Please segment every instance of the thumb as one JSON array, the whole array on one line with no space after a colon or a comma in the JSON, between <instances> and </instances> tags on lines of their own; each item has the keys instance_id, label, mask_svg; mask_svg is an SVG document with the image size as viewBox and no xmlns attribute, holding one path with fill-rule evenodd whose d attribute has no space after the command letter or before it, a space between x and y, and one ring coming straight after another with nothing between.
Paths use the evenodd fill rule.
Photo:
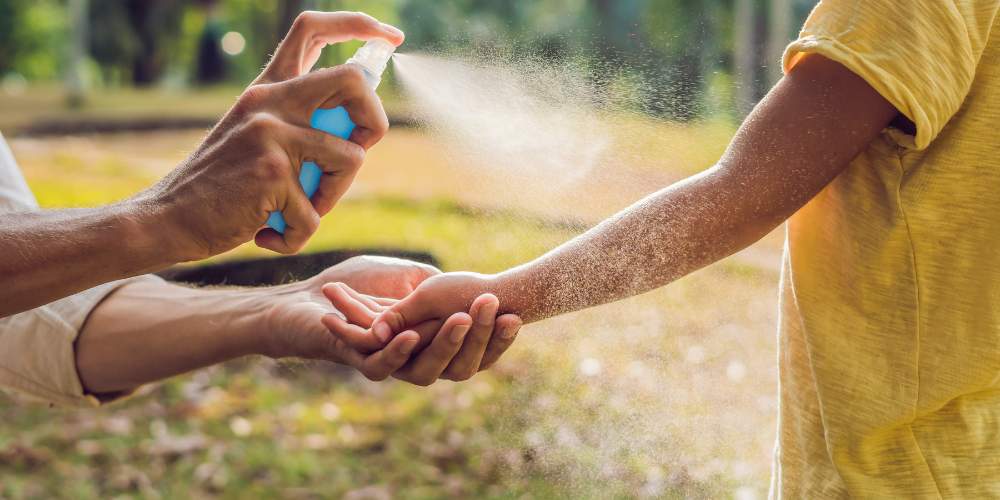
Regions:
<instances>
[{"instance_id":1,"label":"thumb","mask_svg":"<svg viewBox=\"0 0 1000 500\"><path fill-rule=\"evenodd\" d=\"M379 339L385 342L395 334L403 332L408 328L433 318L433 313L425 301L421 300L422 296L419 292L414 292L381 313L372 324L372 331Z\"/></svg>"}]
</instances>

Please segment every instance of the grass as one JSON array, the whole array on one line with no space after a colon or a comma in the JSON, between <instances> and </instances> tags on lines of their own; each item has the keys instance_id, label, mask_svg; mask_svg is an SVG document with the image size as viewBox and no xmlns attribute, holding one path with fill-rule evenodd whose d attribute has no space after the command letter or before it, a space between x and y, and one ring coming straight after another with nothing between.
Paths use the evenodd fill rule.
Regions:
<instances>
[{"instance_id":1,"label":"grass","mask_svg":"<svg viewBox=\"0 0 1000 500\"><path fill-rule=\"evenodd\" d=\"M0 130L10 135L29 125L50 121L76 121L86 119L114 119L123 120L153 117L176 118L200 118L211 119L220 116L235 100L242 90L234 87L220 87L192 92L157 88L149 89L127 89L99 90L92 92L80 107L68 107L65 93L62 88L54 85L30 87L23 92L13 93L0 92L0 109L5 110L0 116Z\"/></svg>"},{"instance_id":2,"label":"grass","mask_svg":"<svg viewBox=\"0 0 1000 500\"><path fill-rule=\"evenodd\" d=\"M765 494L775 409L772 335L776 308L776 271L731 259L645 296L532 325L497 368L464 384L442 383L423 389L392 382L375 385L333 365L245 359L173 379L127 401L93 412L51 409L0 397L0 498L214 497L349 498L616 498L620 497L699 498ZM550 223L545 216L493 209L504 204L481 193L474 199L463 198L463 179L428 152L435 148L418 131L392 133L370 159L353 194L328 216L307 250L388 246L433 252L447 269L498 270L533 257L580 232L577 227ZM14 141L14 148L41 203L48 207L95 205L121 199L152 182L185 154L198 134L162 133L101 138L57 138ZM703 145L692 156L721 149L712 132L676 129L668 141L698 135ZM221 258L263 253L246 245ZM616 198L592 215L613 209L623 201Z\"/></svg>"},{"instance_id":3,"label":"grass","mask_svg":"<svg viewBox=\"0 0 1000 500\"><path fill-rule=\"evenodd\" d=\"M149 119L184 119L215 120L225 112L242 92L242 87L228 85L200 88L173 89L166 87L136 88L99 88L91 90L84 101L79 106L69 106L65 90L57 84L33 85L20 91L13 92L0 89L0 131L12 136L24 128L41 123L63 122L77 122L89 120L114 121ZM398 105L396 97L383 91L388 111L394 111Z\"/></svg>"}]
</instances>

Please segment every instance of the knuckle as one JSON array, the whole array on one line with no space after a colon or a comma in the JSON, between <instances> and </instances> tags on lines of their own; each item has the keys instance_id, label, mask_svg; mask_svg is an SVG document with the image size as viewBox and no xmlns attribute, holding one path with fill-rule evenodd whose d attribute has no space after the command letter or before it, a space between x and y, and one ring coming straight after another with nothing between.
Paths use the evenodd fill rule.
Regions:
<instances>
[{"instance_id":1,"label":"knuckle","mask_svg":"<svg viewBox=\"0 0 1000 500\"><path fill-rule=\"evenodd\" d=\"M257 177L264 182L271 183L279 181L286 177L289 168L287 160L284 156L274 152L268 152L259 157L257 164Z\"/></svg>"},{"instance_id":2,"label":"knuckle","mask_svg":"<svg viewBox=\"0 0 1000 500\"><path fill-rule=\"evenodd\" d=\"M317 11L312 11L308 10L300 13L295 19L292 24L291 31L299 31L307 28L312 25L318 13Z\"/></svg>"},{"instance_id":3,"label":"knuckle","mask_svg":"<svg viewBox=\"0 0 1000 500\"><path fill-rule=\"evenodd\" d=\"M280 120L274 116L268 113L254 113L246 120L245 127L246 132L253 136L262 138L273 135L280 125Z\"/></svg>"},{"instance_id":4,"label":"knuckle","mask_svg":"<svg viewBox=\"0 0 1000 500\"><path fill-rule=\"evenodd\" d=\"M388 377L388 374L378 371L369 370L362 372L364 376L368 379L372 381L378 382L383 381Z\"/></svg>"},{"instance_id":5,"label":"knuckle","mask_svg":"<svg viewBox=\"0 0 1000 500\"><path fill-rule=\"evenodd\" d=\"M319 216L313 211L308 219L306 229L310 235L315 233L318 229L320 225L321 221Z\"/></svg>"},{"instance_id":6,"label":"knuckle","mask_svg":"<svg viewBox=\"0 0 1000 500\"><path fill-rule=\"evenodd\" d=\"M372 123L370 127L374 142L377 142L383 138L388 131L390 126L389 121L385 113L381 111L378 115L377 119Z\"/></svg>"},{"instance_id":7,"label":"knuckle","mask_svg":"<svg viewBox=\"0 0 1000 500\"><path fill-rule=\"evenodd\" d=\"M378 26L378 21L373 17L363 12L357 11L345 12L345 14L353 25L358 28L373 28Z\"/></svg>"},{"instance_id":8,"label":"knuckle","mask_svg":"<svg viewBox=\"0 0 1000 500\"><path fill-rule=\"evenodd\" d=\"M345 167L352 171L356 171L360 169L365 159L365 152L363 148L353 143L348 143L345 149L344 159Z\"/></svg>"},{"instance_id":9,"label":"knuckle","mask_svg":"<svg viewBox=\"0 0 1000 500\"><path fill-rule=\"evenodd\" d=\"M247 87L237 100L235 108L239 111L249 113L256 109L270 96L271 90L269 86L261 84L258 84Z\"/></svg>"},{"instance_id":10,"label":"knuckle","mask_svg":"<svg viewBox=\"0 0 1000 500\"><path fill-rule=\"evenodd\" d=\"M365 76L362 68L356 64L344 64L335 69L338 77L342 80L344 88L364 88L365 80Z\"/></svg>"}]
</instances>

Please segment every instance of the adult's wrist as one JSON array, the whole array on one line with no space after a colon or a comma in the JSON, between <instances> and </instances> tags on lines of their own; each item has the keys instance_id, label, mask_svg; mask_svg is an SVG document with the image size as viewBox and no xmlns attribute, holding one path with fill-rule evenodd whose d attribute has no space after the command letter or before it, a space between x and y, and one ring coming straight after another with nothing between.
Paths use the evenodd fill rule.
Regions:
<instances>
[{"instance_id":1,"label":"adult's wrist","mask_svg":"<svg viewBox=\"0 0 1000 500\"><path fill-rule=\"evenodd\" d=\"M249 289L245 290L249 300L249 308L253 317L253 329L247 335L252 353L276 359L292 357L307 357L307 353L303 353L295 341L295 309L311 302L312 294L310 287L312 279L284 285ZM318 317L315 324L319 324Z\"/></svg>"},{"instance_id":2,"label":"adult's wrist","mask_svg":"<svg viewBox=\"0 0 1000 500\"><path fill-rule=\"evenodd\" d=\"M157 207L142 199L131 199L106 207L106 227L111 232L103 237L108 245L120 246L124 251L120 252L120 261L127 269L123 270L126 275L139 275L157 271L183 261L175 236L162 224L162 217Z\"/></svg>"},{"instance_id":3,"label":"adult's wrist","mask_svg":"<svg viewBox=\"0 0 1000 500\"><path fill-rule=\"evenodd\" d=\"M171 202L146 191L124 202L122 208L131 224L137 252L148 254L164 267L178 263L199 260L205 256L193 248L189 236L185 233L181 215Z\"/></svg>"}]
</instances>

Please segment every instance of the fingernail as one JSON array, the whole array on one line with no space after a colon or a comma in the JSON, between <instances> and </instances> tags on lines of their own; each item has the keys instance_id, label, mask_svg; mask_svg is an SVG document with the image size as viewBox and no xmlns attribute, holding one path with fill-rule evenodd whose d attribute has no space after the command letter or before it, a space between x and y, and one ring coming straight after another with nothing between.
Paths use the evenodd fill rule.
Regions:
<instances>
[{"instance_id":1,"label":"fingernail","mask_svg":"<svg viewBox=\"0 0 1000 500\"><path fill-rule=\"evenodd\" d=\"M404 36L404 33L399 29L394 26L388 24L382 23L382 27L387 31L395 35L400 37Z\"/></svg>"},{"instance_id":2,"label":"fingernail","mask_svg":"<svg viewBox=\"0 0 1000 500\"><path fill-rule=\"evenodd\" d=\"M392 333L390 328L385 322L376 324L373 328L373 332L378 339L383 342L388 341Z\"/></svg>"},{"instance_id":3,"label":"fingernail","mask_svg":"<svg viewBox=\"0 0 1000 500\"><path fill-rule=\"evenodd\" d=\"M399 348L399 352L404 355L409 355L414 349L417 343L415 340L403 342Z\"/></svg>"},{"instance_id":4,"label":"fingernail","mask_svg":"<svg viewBox=\"0 0 1000 500\"><path fill-rule=\"evenodd\" d=\"M462 341L469 330L470 326L468 325L460 325L452 329L451 336L451 340L455 343L463 342Z\"/></svg>"},{"instance_id":5,"label":"fingernail","mask_svg":"<svg viewBox=\"0 0 1000 500\"><path fill-rule=\"evenodd\" d=\"M504 339L510 339L514 337L518 330L517 328L512 327L508 327L503 329L501 333L501 337Z\"/></svg>"},{"instance_id":6,"label":"fingernail","mask_svg":"<svg viewBox=\"0 0 1000 500\"><path fill-rule=\"evenodd\" d=\"M498 309L498 305L495 301L479 308L478 315L477 322L480 324L487 324L493 322L497 314Z\"/></svg>"}]
</instances>

